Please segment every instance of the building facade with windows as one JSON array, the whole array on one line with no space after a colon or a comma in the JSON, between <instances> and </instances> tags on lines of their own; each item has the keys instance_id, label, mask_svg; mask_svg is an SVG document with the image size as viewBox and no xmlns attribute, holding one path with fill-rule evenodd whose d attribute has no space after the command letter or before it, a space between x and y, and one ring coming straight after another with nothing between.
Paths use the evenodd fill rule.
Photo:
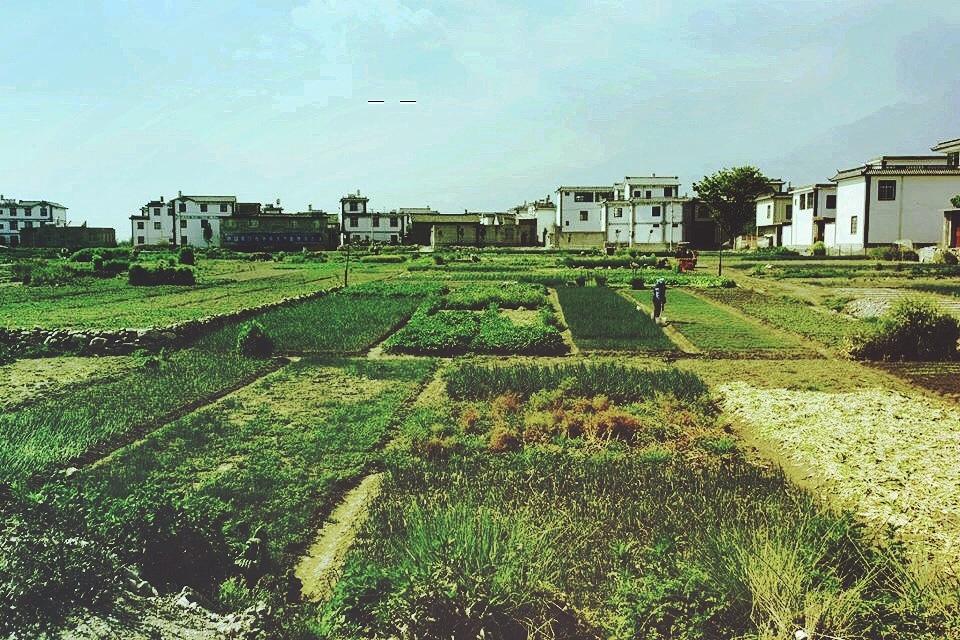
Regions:
<instances>
[{"instance_id":1,"label":"building facade with windows","mask_svg":"<svg viewBox=\"0 0 960 640\"><path fill-rule=\"evenodd\" d=\"M946 155L884 155L853 168L838 171L831 181L836 183L836 216L834 245L840 252L851 253L864 251L867 247L908 241L916 245L927 245L942 242L944 233L944 210L950 206L950 198L960 192L960 167L957 163L958 156L942 143L932 149L946 151Z\"/></svg>"},{"instance_id":2,"label":"building facade with windows","mask_svg":"<svg viewBox=\"0 0 960 640\"><path fill-rule=\"evenodd\" d=\"M607 185L603 186L561 186L555 191L558 195L558 203L556 211L556 230L553 247L563 249L578 249L603 247L606 227L603 217L603 201L614 199L613 187Z\"/></svg>"},{"instance_id":3,"label":"building facade with windows","mask_svg":"<svg viewBox=\"0 0 960 640\"><path fill-rule=\"evenodd\" d=\"M66 207L59 203L43 200L17 200L0 195L0 245L11 246L18 246L22 244L20 232L24 229L31 229L52 226L66 226Z\"/></svg>"},{"instance_id":4,"label":"building facade with windows","mask_svg":"<svg viewBox=\"0 0 960 640\"><path fill-rule=\"evenodd\" d=\"M530 203L526 202L511 209L511 212L515 214L518 225L522 226L520 242L521 246L536 246L547 247L551 245L555 231L557 215L557 205L548 197Z\"/></svg>"},{"instance_id":5,"label":"building facade with windows","mask_svg":"<svg viewBox=\"0 0 960 640\"><path fill-rule=\"evenodd\" d=\"M187 246L202 247L219 245L221 235L220 228L221 221L233 215L237 209L237 200L235 196L198 196L184 195L178 191L178 196L165 202L163 196L158 200L149 202L141 208L141 213L130 217L133 246Z\"/></svg>"},{"instance_id":6,"label":"building facade with windows","mask_svg":"<svg viewBox=\"0 0 960 640\"><path fill-rule=\"evenodd\" d=\"M386 244L399 244L405 242L409 214L396 210L388 212L378 211L372 211L368 209L369 198L362 196L359 190L354 194L348 194L340 199L340 208L339 219L344 240L353 243L370 244L375 242Z\"/></svg>"},{"instance_id":7,"label":"building facade with windows","mask_svg":"<svg viewBox=\"0 0 960 640\"><path fill-rule=\"evenodd\" d=\"M795 249L809 249L815 242L823 242L831 247L834 243L836 208L836 185L829 183L818 183L790 189L792 216L791 224L783 229L783 245Z\"/></svg>"}]
</instances>

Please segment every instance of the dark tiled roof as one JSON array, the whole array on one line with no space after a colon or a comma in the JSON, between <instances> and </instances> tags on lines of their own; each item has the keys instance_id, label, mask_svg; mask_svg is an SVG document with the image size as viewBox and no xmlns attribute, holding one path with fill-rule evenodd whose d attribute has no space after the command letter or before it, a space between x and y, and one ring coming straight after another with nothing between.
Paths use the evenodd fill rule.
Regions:
<instances>
[{"instance_id":1,"label":"dark tiled roof","mask_svg":"<svg viewBox=\"0 0 960 640\"><path fill-rule=\"evenodd\" d=\"M838 170L837 174L830 180L834 182L844 179L859 176L899 176L908 175L931 176L960 176L960 167L913 165L915 166L890 166L886 167L872 166L863 166L852 169Z\"/></svg>"},{"instance_id":2,"label":"dark tiled roof","mask_svg":"<svg viewBox=\"0 0 960 640\"><path fill-rule=\"evenodd\" d=\"M480 216L477 214L410 214L411 223L480 223Z\"/></svg>"},{"instance_id":3,"label":"dark tiled roof","mask_svg":"<svg viewBox=\"0 0 960 640\"><path fill-rule=\"evenodd\" d=\"M201 203L215 203L236 202L236 196L200 196L184 195L179 197L176 199L185 200L190 200Z\"/></svg>"},{"instance_id":4,"label":"dark tiled roof","mask_svg":"<svg viewBox=\"0 0 960 640\"><path fill-rule=\"evenodd\" d=\"M931 147L931 151L940 151L943 149L960 145L960 138L956 138L958 139L954 139L941 142Z\"/></svg>"}]
</instances>

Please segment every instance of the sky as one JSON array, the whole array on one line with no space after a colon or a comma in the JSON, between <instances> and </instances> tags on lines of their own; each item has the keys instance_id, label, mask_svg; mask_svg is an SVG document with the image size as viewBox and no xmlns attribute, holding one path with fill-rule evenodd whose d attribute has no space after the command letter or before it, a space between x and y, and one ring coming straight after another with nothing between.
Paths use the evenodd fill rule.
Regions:
<instances>
[{"instance_id":1,"label":"sky","mask_svg":"<svg viewBox=\"0 0 960 640\"><path fill-rule=\"evenodd\" d=\"M115 227L121 240L130 237L129 217L150 200L178 195L236 195L240 201L280 202L287 211L338 209L340 196L360 190L374 210L426 206L442 212L501 210L554 193L559 185L611 184L627 175L676 175L691 196L693 182L723 167L750 164L796 185L827 180L837 171L881 154L927 153L939 141L960 137L960 3L955 0L789 0L688 0L514 2L449 0L276 0L220 2L168 0L0 0L0 96L0 193L8 198L52 200L67 205L70 224Z\"/></svg>"}]
</instances>

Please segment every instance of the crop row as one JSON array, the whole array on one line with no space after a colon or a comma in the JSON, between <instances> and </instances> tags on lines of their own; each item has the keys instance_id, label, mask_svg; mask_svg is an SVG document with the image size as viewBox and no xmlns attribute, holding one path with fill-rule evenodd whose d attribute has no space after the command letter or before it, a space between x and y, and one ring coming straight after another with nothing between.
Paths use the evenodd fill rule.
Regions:
<instances>
[{"instance_id":1,"label":"crop row","mask_svg":"<svg viewBox=\"0 0 960 640\"><path fill-rule=\"evenodd\" d=\"M674 346L652 319L610 288L599 287L565 287L557 290L564 317L578 345L585 348L602 349L669 349Z\"/></svg>"},{"instance_id":2,"label":"crop row","mask_svg":"<svg viewBox=\"0 0 960 640\"><path fill-rule=\"evenodd\" d=\"M468 352L499 354L530 354L553 355L566 351L554 313L547 308L541 309L530 322L519 323L502 314L494 303L482 314L468 311L428 308L417 311L406 325L387 339L383 345L387 352L429 355L452 356Z\"/></svg>"}]
</instances>

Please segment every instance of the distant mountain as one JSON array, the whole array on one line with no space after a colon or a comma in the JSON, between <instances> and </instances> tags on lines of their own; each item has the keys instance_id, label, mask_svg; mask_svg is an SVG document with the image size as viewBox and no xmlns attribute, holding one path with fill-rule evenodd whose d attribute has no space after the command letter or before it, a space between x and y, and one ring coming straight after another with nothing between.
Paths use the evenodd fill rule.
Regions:
<instances>
[{"instance_id":1,"label":"distant mountain","mask_svg":"<svg viewBox=\"0 0 960 640\"><path fill-rule=\"evenodd\" d=\"M854 167L873 157L886 154L931 154L930 147L941 141L960 137L960 111L955 108L960 95L959 91L951 95L943 95L916 103L903 102L883 107L871 114L848 124L833 127L814 137L812 142L785 154L761 160L760 165L767 174L779 176L795 185L825 181L834 175L837 169Z\"/></svg>"}]
</instances>

